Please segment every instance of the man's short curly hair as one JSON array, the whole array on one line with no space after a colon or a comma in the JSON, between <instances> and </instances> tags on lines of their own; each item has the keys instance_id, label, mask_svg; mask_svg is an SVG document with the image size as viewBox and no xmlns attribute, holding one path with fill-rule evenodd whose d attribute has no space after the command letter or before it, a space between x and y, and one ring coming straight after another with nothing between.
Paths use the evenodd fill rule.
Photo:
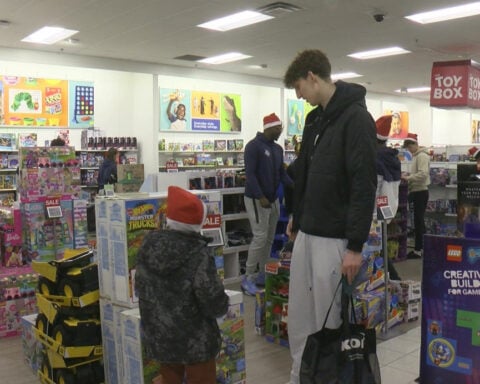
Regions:
<instances>
[{"instance_id":1,"label":"man's short curly hair","mask_svg":"<svg viewBox=\"0 0 480 384\"><path fill-rule=\"evenodd\" d=\"M299 52L287 70L284 77L284 83L287 88L293 88L295 82L301 78L306 78L309 71L319 76L322 80L330 81L331 71L331 65L329 60L326 55L322 51L314 49L306 50Z\"/></svg>"}]
</instances>

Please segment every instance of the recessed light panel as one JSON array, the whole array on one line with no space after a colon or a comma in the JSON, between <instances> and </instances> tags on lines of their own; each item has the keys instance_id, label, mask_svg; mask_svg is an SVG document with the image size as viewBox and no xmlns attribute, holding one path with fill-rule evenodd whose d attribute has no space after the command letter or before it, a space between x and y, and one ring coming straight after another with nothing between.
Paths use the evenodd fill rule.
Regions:
<instances>
[{"instance_id":1,"label":"recessed light panel","mask_svg":"<svg viewBox=\"0 0 480 384\"><path fill-rule=\"evenodd\" d=\"M402 54L409 53L411 52L400 47L389 47L387 48L377 49L373 50L354 53L347 55L351 57L363 60L371 59L376 58Z\"/></svg>"},{"instance_id":2,"label":"recessed light panel","mask_svg":"<svg viewBox=\"0 0 480 384\"><path fill-rule=\"evenodd\" d=\"M34 43L45 44L49 45L68 38L79 32L75 30L71 30L59 27L51 27L47 26L38 30L21 40L21 41L26 42Z\"/></svg>"},{"instance_id":3,"label":"recessed light panel","mask_svg":"<svg viewBox=\"0 0 480 384\"><path fill-rule=\"evenodd\" d=\"M202 24L196 25L199 27L219 31L226 31L238 28L268 20L274 17L258 12L252 11L243 11L231 15L216 19L210 21Z\"/></svg>"},{"instance_id":4,"label":"recessed light panel","mask_svg":"<svg viewBox=\"0 0 480 384\"><path fill-rule=\"evenodd\" d=\"M450 20L472 16L480 14L480 2L475 2L467 4L435 10L411 15L404 17L413 21L421 24L425 24L438 22Z\"/></svg>"},{"instance_id":5,"label":"recessed light panel","mask_svg":"<svg viewBox=\"0 0 480 384\"><path fill-rule=\"evenodd\" d=\"M232 52L224 54L206 58L201 60L198 60L198 62L203 63L218 65L219 64L223 64L248 58L252 57L251 56L236 52Z\"/></svg>"}]
</instances>

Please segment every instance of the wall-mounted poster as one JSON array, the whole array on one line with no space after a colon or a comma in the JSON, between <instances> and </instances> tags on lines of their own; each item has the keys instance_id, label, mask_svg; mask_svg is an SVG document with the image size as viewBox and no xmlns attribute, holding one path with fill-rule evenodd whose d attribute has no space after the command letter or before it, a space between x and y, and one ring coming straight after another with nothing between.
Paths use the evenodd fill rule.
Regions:
<instances>
[{"instance_id":1,"label":"wall-mounted poster","mask_svg":"<svg viewBox=\"0 0 480 384\"><path fill-rule=\"evenodd\" d=\"M479 143L480 141L480 121L478 120L472 120L471 126L472 138L472 143Z\"/></svg>"},{"instance_id":2,"label":"wall-mounted poster","mask_svg":"<svg viewBox=\"0 0 480 384\"><path fill-rule=\"evenodd\" d=\"M3 99L4 121L0 123L7 125L36 126L68 126L68 84L67 80L46 79L12 76L2 76L3 88Z\"/></svg>"},{"instance_id":3,"label":"wall-mounted poster","mask_svg":"<svg viewBox=\"0 0 480 384\"><path fill-rule=\"evenodd\" d=\"M403 139L408 136L409 128L409 113L406 111L401 111L385 110L383 115L392 115L391 129L390 130L389 138L394 139Z\"/></svg>"},{"instance_id":4,"label":"wall-mounted poster","mask_svg":"<svg viewBox=\"0 0 480 384\"><path fill-rule=\"evenodd\" d=\"M302 137L303 131L306 116L314 107L305 101L301 100L287 99L287 109L288 113L287 120L287 135L292 136L296 135Z\"/></svg>"},{"instance_id":5,"label":"wall-mounted poster","mask_svg":"<svg viewBox=\"0 0 480 384\"><path fill-rule=\"evenodd\" d=\"M94 105L93 90L93 82L79 82L63 80L13 76L1 76L0 81L0 124L12 126L63 127L83 128L93 126Z\"/></svg>"},{"instance_id":6,"label":"wall-mounted poster","mask_svg":"<svg viewBox=\"0 0 480 384\"><path fill-rule=\"evenodd\" d=\"M69 111L70 121L69 125L72 127L87 128L94 125L94 88L93 83L89 82L69 81Z\"/></svg>"},{"instance_id":7,"label":"wall-mounted poster","mask_svg":"<svg viewBox=\"0 0 480 384\"><path fill-rule=\"evenodd\" d=\"M230 94L224 94L206 91L194 91L179 89L164 89L160 88L160 131L167 131L211 132L241 132L241 99L240 95Z\"/></svg>"}]
</instances>

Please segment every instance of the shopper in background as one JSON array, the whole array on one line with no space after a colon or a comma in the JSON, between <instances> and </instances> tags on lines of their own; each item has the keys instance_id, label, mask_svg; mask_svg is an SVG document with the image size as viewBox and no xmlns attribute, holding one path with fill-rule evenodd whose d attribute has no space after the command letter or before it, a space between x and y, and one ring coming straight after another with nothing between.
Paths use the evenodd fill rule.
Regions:
<instances>
[{"instance_id":1,"label":"shopper in background","mask_svg":"<svg viewBox=\"0 0 480 384\"><path fill-rule=\"evenodd\" d=\"M216 318L225 314L228 309L228 297L225 293L223 284L217 274L214 258L206 246L211 239L202 236L199 232L206 218L206 206L199 198L184 189L172 185L168 189L167 212L167 229L152 231L147 234L137 255L135 286L138 294L143 333L142 343L147 357L161 363L160 375L153 380L153 384L183 384L184 376L188 384L216 384L216 365L215 358L221 348L221 337Z\"/></svg>"},{"instance_id":2,"label":"shopper in background","mask_svg":"<svg viewBox=\"0 0 480 384\"><path fill-rule=\"evenodd\" d=\"M118 152L117 149L112 147L106 151L105 158L101 165L99 169L98 178L98 191L104 189L104 185L109 184L113 184L117 182L117 166L116 157Z\"/></svg>"},{"instance_id":3,"label":"shopper in background","mask_svg":"<svg viewBox=\"0 0 480 384\"><path fill-rule=\"evenodd\" d=\"M398 208L398 203L399 187L401 179L401 164L398 155L398 150L386 146L392 120L392 115L385 115L376 120L377 138L377 156L376 160L377 174L377 189L376 196L386 196L393 215L396 215ZM388 262L388 271L390 279L397 280L401 279L392 262ZM386 247L387 243L382 245ZM386 222L391 222L391 219Z\"/></svg>"},{"instance_id":4,"label":"shopper in background","mask_svg":"<svg viewBox=\"0 0 480 384\"><path fill-rule=\"evenodd\" d=\"M289 67L284 77L284 84L289 88L294 88L297 96L317 107L307 115L299 155L296 161L294 197L293 231L297 231L291 260L289 295L289 342L292 359L291 384L298 384L301 359L307 336L321 329L338 283L343 274L352 285L363 261L361 251L369 233L375 201L376 183L376 157L375 122L367 110L365 101L366 89L360 85L331 80L331 65L326 55L319 50L306 50L299 53ZM327 328L338 328L341 323L341 312L340 293L335 300L326 324Z\"/></svg>"},{"instance_id":5,"label":"shopper in background","mask_svg":"<svg viewBox=\"0 0 480 384\"><path fill-rule=\"evenodd\" d=\"M51 147L58 146L65 146L65 142L62 138L58 137L52 140L51 139L50 145Z\"/></svg>"},{"instance_id":6,"label":"shopper in background","mask_svg":"<svg viewBox=\"0 0 480 384\"><path fill-rule=\"evenodd\" d=\"M427 148L419 147L417 134L409 133L403 145L413 156L410 168L410 174L402 174L402 179L407 180L409 189L408 198L409 203L413 206L414 226L415 241L414 250L407 254L407 258L412 259L417 259L422 257L423 249L423 237L426 231L424 218L429 196L428 187L430 183L430 157Z\"/></svg>"},{"instance_id":7,"label":"shopper in background","mask_svg":"<svg viewBox=\"0 0 480 384\"><path fill-rule=\"evenodd\" d=\"M244 156L246 178L244 200L253 236L248 252L248 257L246 263L246 272L241 284L241 288L245 294L254 295L258 290L257 286L265 285L265 265L270 255L280 211L280 207L277 192L281 181L286 185L291 185L292 181L286 173L283 163L283 148L275 142L280 137L283 128L282 123L277 115L273 113L263 118L263 132L257 132L255 138L249 141L245 147Z\"/></svg>"}]
</instances>

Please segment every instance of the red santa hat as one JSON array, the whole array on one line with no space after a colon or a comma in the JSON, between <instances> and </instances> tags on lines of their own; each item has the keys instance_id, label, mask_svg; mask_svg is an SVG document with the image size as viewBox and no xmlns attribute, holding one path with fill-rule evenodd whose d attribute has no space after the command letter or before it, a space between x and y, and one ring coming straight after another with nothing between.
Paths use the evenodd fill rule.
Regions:
<instances>
[{"instance_id":1,"label":"red santa hat","mask_svg":"<svg viewBox=\"0 0 480 384\"><path fill-rule=\"evenodd\" d=\"M274 113L273 113L269 115L268 115L263 118L263 126L264 130L268 129L269 128L282 125L282 123L279 117Z\"/></svg>"},{"instance_id":2,"label":"red santa hat","mask_svg":"<svg viewBox=\"0 0 480 384\"><path fill-rule=\"evenodd\" d=\"M385 141L389 138L388 137L390 131L392 119L392 115L385 115L376 120L377 139L380 140Z\"/></svg>"},{"instance_id":3,"label":"red santa hat","mask_svg":"<svg viewBox=\"0 0 480 384\"><path fill-rule=\"evenodd\" d=\"M197 232L201 229L206 217L206 208L203 202L196 196L188 191L176 186L169 186L168 189L167 212L167 224L169 228L184 231L193 231Z\"/></svg>"},{"instance_id":4,"label":"red santa hat","mask_svg":"<svg viewBox=\"0 0 480 384\"><path fill-rule=\"evenodd\" d=\"M407 137L404 140L404 145L403 143L404 148L407 144L414 143L418 143L417 134L412 133L408 133Z\"/></svg>"},{"instance_id":5,"label":"red santa hat","mask_svg":"<svg viewBox=\"0 0 480 384\"><path fill-rule=\"evenodd\" d=\"M468 152L470 156L471 157L475 158L479 155L480 151L477 147L474 146L472 147L468 150Z\"/></svg>"}]
</instances>

